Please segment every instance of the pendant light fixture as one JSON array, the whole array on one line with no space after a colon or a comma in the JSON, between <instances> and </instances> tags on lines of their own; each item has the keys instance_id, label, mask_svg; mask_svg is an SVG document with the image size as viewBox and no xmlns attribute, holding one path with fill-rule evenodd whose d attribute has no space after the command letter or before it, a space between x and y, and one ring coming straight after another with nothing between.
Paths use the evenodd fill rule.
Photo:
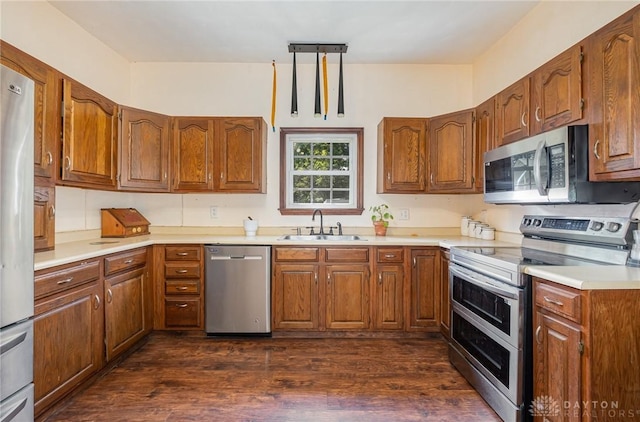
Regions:
<instances>
[{"instance_id":1,"label":"pendant light fixture","mask_svg":"<svg viewBox=\"0 0 640 422\"><path fill-rule=\"evenodd\" d=\"M323 69L325 81L325 121L328 108L328 89L326 79L326 54L331 53L340 53L340 69L338 93L338 117L344 117L344 100L343 77L343 69L342 54L347 52L347 44L299 43L289 43L288 48L289 52L294 53L293 62L292 98L291 107L291 116L295 118L298 114L297 93L297 82L296 53L316 53L316 69L315 92L314 117L322 117L320 82L320 65L319 52L325 55L323 59Z\"/></svg>"},{"instance_id":2,"label":"pendant light fixture","mask_svg":"<svg viewBox=\"0 0 640 422\"><path fill-rule=\"evenodd\" d=\"M320 83L319 60L319 53L320 52L316 51L316 72L315 95L315 100L314 117L321 117L321 110L320 87Z\"/></svg>"},{"instance_id":3,"label":"pendant light fixture","mask_svg":"<svg viewBox=\"0 0 640 422\"><path fill-rule=\"evenodd\" d=\"M293 55L293 67L292 88L291 111L291 117L298 117L297 91L297 86L296 63L296 54L294 50Z\"/></svg>"},{"instance_id":4,"label":"pendant light fixture","mask_svg":"<svg viewBox=\"0 0 640 422\"><path fill-rule=\"evenodd\" d=\"M339 70L339 77L338 98L337 115L339 118L344 116L344 100L343 77L343 65L342 52L340 53Z\"/></svg>"}]
</instances>

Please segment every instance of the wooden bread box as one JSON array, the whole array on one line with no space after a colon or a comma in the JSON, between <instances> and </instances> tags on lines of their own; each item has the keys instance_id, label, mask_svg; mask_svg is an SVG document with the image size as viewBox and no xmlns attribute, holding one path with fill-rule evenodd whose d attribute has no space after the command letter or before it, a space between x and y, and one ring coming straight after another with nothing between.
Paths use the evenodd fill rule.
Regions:
<instances>
[{"instance_id":1,"label":"wooden bread box","mask_svg":"<svg viewBox=\"0 0 640 422\"><path fill-rule=\"evenodd\" d=\"M102 233L101 237L129 237L149 234L149 221L144 218L135 208L110 208L108 209L101 209L101 221Z\"/></svg>"}]
</instances>

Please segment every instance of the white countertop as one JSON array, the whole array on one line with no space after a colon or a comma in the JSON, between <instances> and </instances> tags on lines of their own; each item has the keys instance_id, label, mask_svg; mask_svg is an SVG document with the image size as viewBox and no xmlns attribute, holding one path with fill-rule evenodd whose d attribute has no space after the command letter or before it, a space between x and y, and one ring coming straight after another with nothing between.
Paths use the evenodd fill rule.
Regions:
<instances>
[{"instance_id":1,"label":"white countertop","mask_svg":"<svg viewBox=\"0 0 640 422\"><path fill-rule=\"evenodd\" d=\"M280 240L281 236L258 236L252 237L203 234L151 234L143 236L128 238L97 238L57 244L55 250L36 253L34 257L34 270L39 270L132 249L157 244L215 244L238 245L266 245L281 246L285 245L350 246L431 246L447 248L458 246L485 246L489 247L508 246L520 246L516 244L502 241L491 241L459 236L362 236L363 240L351 241L300 241ZM595 289L640 289L640 268L623 266L529 266L525 268L525 273L578 289L586 290Z\"/></svg>"}]
</instances>

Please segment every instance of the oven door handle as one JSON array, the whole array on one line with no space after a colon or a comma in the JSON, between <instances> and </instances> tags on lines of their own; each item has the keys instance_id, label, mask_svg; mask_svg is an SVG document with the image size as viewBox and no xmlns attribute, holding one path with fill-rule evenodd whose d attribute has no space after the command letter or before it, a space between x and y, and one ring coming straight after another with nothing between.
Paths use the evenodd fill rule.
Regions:
<instances>
[{"instance_id":1,"label":"oven door handle","mask_svg":"<svg viewBox=\"0 0 640 422\"><path fill-rule=\"evenodd\" d=\"M499 296L515 300L519 299L518 293L507 290L489 282L483 280L476 274L460 267L455 264L451 264L449 270L452 275L456 275L464 280L481 288Z\"/></svg>"}]
</instances>

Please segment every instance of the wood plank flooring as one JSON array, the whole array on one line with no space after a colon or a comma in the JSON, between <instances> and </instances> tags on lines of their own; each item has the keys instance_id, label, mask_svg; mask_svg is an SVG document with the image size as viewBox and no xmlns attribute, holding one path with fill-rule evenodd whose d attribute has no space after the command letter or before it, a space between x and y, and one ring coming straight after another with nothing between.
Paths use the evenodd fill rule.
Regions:
<instances>
[{"instance_id":1,"label":"wood plank flooring","mask_svg":"<svg viewBox=\"0 0 640 422\"><path fill-rule=\"evenodd\" d=\"M421 339L335 339L246 338L234 339L209 338L154 332L141 348L82 392L67 401L47 421L339 421L501 421L465 380L448 362L446 344L441 338Z\"/></svg>"}]
</instances>

